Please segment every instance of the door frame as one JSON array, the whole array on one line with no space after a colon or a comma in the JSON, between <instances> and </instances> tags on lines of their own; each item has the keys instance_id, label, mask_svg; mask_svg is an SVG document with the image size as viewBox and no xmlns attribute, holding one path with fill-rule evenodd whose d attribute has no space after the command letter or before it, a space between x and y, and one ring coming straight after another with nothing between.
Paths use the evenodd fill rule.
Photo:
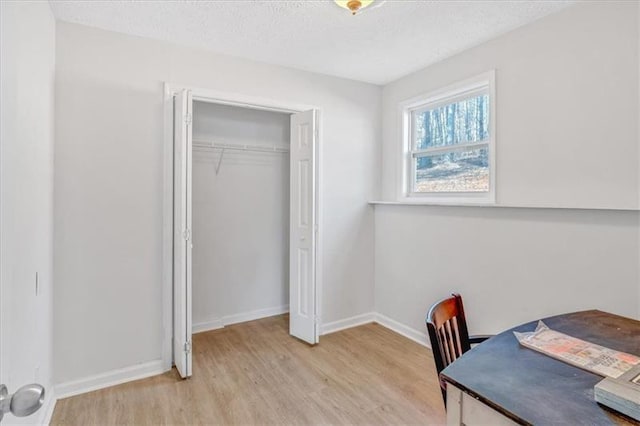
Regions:
<instances>
[{"instance_id":1,"label":"door frame","mask_svg":"<svg viewBox=\"0 0 640 426\"><path fill-rule=\"evenodd\" d=\"M323 236L324 232L322 163L323 143L322 108L312 105L288 102L237 93L221 91L165 82L163 90L164 124L163 207L163 231L162 304L162 324L163 328L162 361L165 371L171 370L173 363L173 235L173 163L174 157L173 136L173 97L176 92L184 89L191 90L193 101L209 102L224 105L292 114L316 109L317 130L315 154L316 158L316 186L315 190L316 214L318 228L316 236L315 300L316 308L316 336L320 336L321 326L323 275Z\"/></svg>"}]
</instances>

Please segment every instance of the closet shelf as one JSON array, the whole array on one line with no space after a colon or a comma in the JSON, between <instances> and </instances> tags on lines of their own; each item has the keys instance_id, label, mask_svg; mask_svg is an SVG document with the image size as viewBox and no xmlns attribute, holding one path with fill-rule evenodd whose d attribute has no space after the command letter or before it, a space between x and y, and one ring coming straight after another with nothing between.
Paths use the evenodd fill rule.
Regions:
<instances>
[{"instance_id":1,"label":"closet shelf","mask_svg":"<svg viewBox=\"0 0 640 426\"><path fill-rule=\"evenodd\" d=\"M208 141L197 141L193 140L193 148L204 149L214 149L229 150L246 151L272 153L289 153L289 147L284 145L250 144L228 143Z\"/></svg>"}]
</instances>

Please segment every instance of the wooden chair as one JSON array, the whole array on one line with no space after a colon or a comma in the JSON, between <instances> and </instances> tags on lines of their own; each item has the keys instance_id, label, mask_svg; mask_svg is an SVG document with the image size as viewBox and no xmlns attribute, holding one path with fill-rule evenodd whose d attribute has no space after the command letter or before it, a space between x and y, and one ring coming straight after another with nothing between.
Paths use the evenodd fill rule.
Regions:
<instances>
[{"instance_id":1,"label":"wooden chair","mask_svg":"<svg viewBox=\"0 0 640 426\"><path fill-rule=\"evenodd\" d=\"M471 344L477 344L486 340L492 336L488 335L469 336L462 300L459 294L453 293L452 297L439 301L431 307L426 318L426 322L434 359L438 376L442 370L466 352L471 349ZM439 377L443 397L446 407L446 386Z\"/></svg>"}]
</instances>

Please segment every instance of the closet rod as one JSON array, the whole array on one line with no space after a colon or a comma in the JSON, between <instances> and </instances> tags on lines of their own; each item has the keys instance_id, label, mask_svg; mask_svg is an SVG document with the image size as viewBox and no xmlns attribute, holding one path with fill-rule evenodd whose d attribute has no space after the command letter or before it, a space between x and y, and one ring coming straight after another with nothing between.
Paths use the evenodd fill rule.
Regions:
<instances>
[{"instance_id":1,"label":"closet rod","mask_svg":"<svg viewBox=\"0 0 640 426\"><path fill-rule=\"evenodd\" d=\"M290 148L276 145L263 145L241 144L211 142L193 141L193 148L210 149L216 149L231 150L276 153L288 153Z\"/></svg>"}]
</instances>

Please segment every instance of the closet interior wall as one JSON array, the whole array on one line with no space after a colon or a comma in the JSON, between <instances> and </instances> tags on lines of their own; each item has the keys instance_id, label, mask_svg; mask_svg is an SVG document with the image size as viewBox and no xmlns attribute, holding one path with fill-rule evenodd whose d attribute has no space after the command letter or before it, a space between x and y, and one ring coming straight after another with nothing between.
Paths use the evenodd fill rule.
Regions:
<instances>
[{"instance_id":1,"label":"closet interior wall","mask_svg":"<svg viewBox=\"0 0 640 426\"><path fill-rule=\"evenodd\" d=\"M290 114L229 106L197 101L194 105L193 132L194 147L193 152L193 324L195 332L218 328L236 322L288 312L289 292L289 155L283 148L288 148L290 141ZM202 148L201 144L213 144L251 148L246 150ZM278 146L280 152L262 152L251 147L273 148Z\"/></svg>"}]
</instances>

